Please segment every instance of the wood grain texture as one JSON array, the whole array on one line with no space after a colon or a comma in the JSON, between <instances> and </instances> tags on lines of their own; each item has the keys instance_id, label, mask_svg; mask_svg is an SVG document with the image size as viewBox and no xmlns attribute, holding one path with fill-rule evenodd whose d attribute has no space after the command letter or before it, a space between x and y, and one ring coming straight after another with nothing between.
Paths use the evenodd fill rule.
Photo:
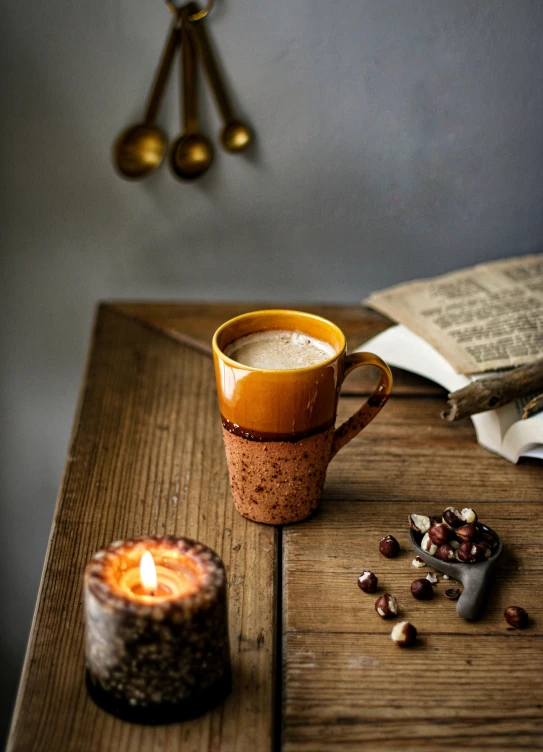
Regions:
<instances>
[{"instance_id":1,"label":"wood grain texture","mask_svg":"<svg viewBox=\"0 0 543 752\"><path fill-rule=\"evenodd\" d=\"M343 501L364 501L368 500L395 501L409 500L418 501L441 499L444 508L449 504L465 506L480 501L542 502L543 468L538 460L525 458L515 465L478 445L471 421L451 423L440 420L439 413L441 400L433 398L420 399L392 397L377 418L339 453L329 466L324 493L324 499ZM338 422L344 420L356 410L360 402L360 397L341 398L338 411Z\"/></svg>"},{"instance_id":2,"label":"wood grain texture","mask_svg":"<svg viewBox=\"0 0 543 752\"><path fill-rule=\"evenodd\" d=\"M477 446L471 424L447 424L439 419L435 399L392 398L376 421L342 451L330 465L322 503L311 519L285 529L283 541L283 628L284 714L283 749L287 752L307 750L428 750L438 752L449 748L477 750L534 750L543 748L543 603L539 595L543 588L540 525L543 472L536 460L513 465ZM484 618L471 624L456 616L456 604L442 595L454 582L440 579L431 602L417 602L410 594L410 582L431 570L411 567L414 552L408 547L408 513L437 514L448 505L475 507L481 519L503 535L505 549L491 589ZM419 629L420 641L414 649L399 649L389 637L395 620L383 620L375 613L374 602L382 592L390 592L398 598L401 619L409 620ZM531 616L530 629L520 632L509 628L502 615L507 605L523 605ZM379 538L392 533L403 547L397 559L386 559L378 553ZM367 569L379 577L379 589L376 595L362 594L357 585L357 577ZM358 400L349 396L340 401L339 420L355 410Z\"/></svg>"},{"instance_id":3,"label":"wood grain texture","mask_svg":"<svg viewBox=\"0 0 543 752\"><path fill-rule=\"evenodd\" d=\"M8 749L84 752L92 750L249 750L270 748L273 730L276 530L248 523L234 511L230 496L211 361L193 349L182 346L104 308L97 320L93 349L58 504ZM179 725L152 728L125 724L98 710L86 695L83 678L81 587L84 565L92 553L110 541L145 533L172 533L196 538L215 549L225 562L229 584L229 619L235 690L223 705L200 719Z\"/></svg>"},{"instance_id":4,"label":"wood grain texture","mask_svg":"<svg viewBox=\"0 0 543 752\"><path fill-rule=\"evenodd\" d=\"M468 636L423 634L418 647L401 651L387 635L335 634L309 634L289 633L286 639L286 724L283 749L287 752L386 750L392 752L442 752L449 750L506 752L543 749L542 637L519 633L497 636Z\"/></svg>"},{"instance_id":5,"label":"wood grain texture","mask_svg":"<svg viewBox=\"0 0 543 752\"><path fill-rule=\"evenodd\" d=\"M409 544L407 517L414 511L431 514L442 512L442 503L440 498L421 500L414 506L413 502L323 503L317 513L309 520L286 529L284 539L285 586L283 602L287 631L389 635L393 622L381 619L375 612L374 603L379 594L389 592L398 599L401 619L412 621L421 633L469 635L505 635L509 628L502 615L508 605L523 605L529 613L532 620L530 629L522 633L523 638L543 637L543 599L532 596L542 588L543 562L540 556L541 538L530 535L538 523L541 512L540 504L476 502L474 506L483 521L503 535L504 550L491 586L484 616L476 622L468 622L456 616L456 603L445 598L443 592L456 584L439 576L433 601L424 602L415 600L410 593L411 582L433 570L429 567L415 569L411 563L415 554ZM386 559L378 551L378 541L389 533L400 542L401 552L395 559ZM357 585L357 577L365 570L372 571L379 579L379 591L374 595L362 593Z\"/></svg>"},{"instance_id":6,"label":"wood grain texture","mask_svg":"<svg viewBox=\"0 0 543 752\"><path fill-rule=\"evenodd\" d=\"M287 308L302 310L322 316L338 324L345 333L349 349L354 349L368 339L391 325L391 321L379 313L358 305L311 304L281 303L270 303L257 301L250 303L182 303L113 303L109 304L117 311L140 321L144 324L164 332L173 338L186 342L190 340L200 343L204 347L210 348L212 338L215 331L222 323L234 317L250 311L266 309Z\"/></svg>"},{"instance_id":7,"label":"wood grain texture","mask_svg":"<svg viewBox=\"0 0 543 752\"><path fill-rule=\"evenodd\" d=\"M449 424L438 417L445 404L444 389L399 371L393 395L377 419L343 449L330 465L321 506L311 519L281 531L247 522L234 511L228 483L208 344L218 324L257 305L107 304L100 311L57 509L10 740L9 750L181 752L271 750L273 731L283 725L283 751L383 750L440 752L451 748L475 750L534 750L543 748L543 573L540 526L543 467L533 459L513 465L477 445L471 421ZM87 698L82 679L81 575L91 553L112 539L149 532L167 532L194 536L217 550L227 565L235 691L223 706L203 718L177 726L150 728L120 723L97 709ZM505 550L484 618L472 625L457 618L454 603L443 598L446 582L440 579L433 602L421 603L410 597L409 583L429 570L413 569L407 543L407 516L410 512L437 513L448 505L476 507L482 519L503 535ZM389 638L392 623L381 620L374 611L374 596L360 593L356 578L365 568L377 573L382 587L398 596L402 614L419 628L420 642L413 650L400 650ZM390 324L382 316L356 306L305 306L342 326L352 348ZM350 417L373 385L371 372L348 378L339 403L338 422ZM503 621L503 608L511 604L524 606L533 618L529 630L516 632ZM403 551L394 561L381 558L376 546L384 534L396 535ZM279 637L283 663L282 698L274 692L275 646ZM274 608L282 606L283 635L277 635ZM278 601L277 574L282 582L282 599ZM282 572L276 557L282 550Z\"/></svg>"},{"instance_id":8,"label":"wood grain texture","mask_svg":"<svg viewBox=\"0 0 543 752\"><path fill-rule=\"evenodd\" d=\"M206 353L211 354L211 340L216 329L227 320L243 313L258 309L283 307L301 310L320 315L336 323L345 333L349 350L353 350L375 335L389 327L392 322L380 314L370 309L355 305L346 306L334 305L285 304L255 302L251 303L222 303L218 304L192 303L177 304L173 303L110 303L111 308L121 314L137 320L143 324ZM439 386L423 378L399 369L392 369L394 377L394 391L396 395L442 396L445 405L446 391ZM364 394L372 391L378 378L377 368L357 369L346 381L342 390L344 394Z\"/></svg>"}]
</instances>

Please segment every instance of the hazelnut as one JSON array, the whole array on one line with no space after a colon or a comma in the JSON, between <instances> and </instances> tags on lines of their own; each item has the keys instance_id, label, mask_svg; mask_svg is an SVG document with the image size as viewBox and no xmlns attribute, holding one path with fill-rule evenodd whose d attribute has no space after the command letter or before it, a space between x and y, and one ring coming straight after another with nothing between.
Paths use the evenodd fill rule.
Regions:
<instances>
[{"instance_id":1,"label":"hazelnut","mask_svg":"<svg viewBox=\"0 0 543 752\"><path fill-rule=\"evenodd\" d=\"M410 514L409 519L410 527L417 532L424 533L428 532L431 525L429 516L420 515L416 514Z\"/></svg>"},{"instance_id":2,"label":"hazelnut","mask_svg":"<svg viewBox=\"0 0 543 752\"><path fill-rule=\"evenodd\" d=\"M527 627L529 620L528 613L522 608L518 606L510 606L504 610L504 617L508 624L518 629L523 629Z\"/></svg>"},{"instance_id":3,"label":"hazelnut","mask_svg":"<svg viewBox=\"0 0 543 752\"><path fill-rule=\"evenodd\" d=\"M456 553L458 560L469 563L475 563L478 559L478 550L477 545L469 541L464 541L459 547Z\"/></svg>"},{"instance_id":4,"label":"hazelnut","mask_svg":"<svg viewBox=\"0 0 543 752\"><path fill-rule=\"evenodd\" d=\"M434 594L432 584L426 579L422 578L413 581L411 585L411 592L414 598L421 600L431 600Z\"/></svg>"},{"instance_id":5,"label":"hazelnut","mask_svg":"<svg viewBox=\"0 0 543 752\"><path fill-rule=\"evenodd\" d=\"M472 555L475 555L477 561L481 561L487 558L486 552L486 548L483 547L480 542L472 542Z\"/></svg>"},{"instance_id":6,"label":"hazelnut","mask_svg":"<svg viewBox=\"0 0 543 752\"><path fill-rule=\"evenodd\" d=\"M483 541L489 545L493 551L498 547L498 542L494 536L490 533L485 530L482 526L476 525L479 532L479 537L481 541Z\"/></svg>"},{"instance_id":7,"label":"hazelnut","mask_svg":"<svg viewBox=\"0 0 543 752\"><path fill-rule=\"evenodd\" d=\"M416 642L417 632L416 628L408 622L400 622L395 625L391 633L391 638L399 647L411 646Z\"/></svg>"},{"instance_id":8,"label":"hazelnut","mask_svg":"<svg viewBox=\"0 0 543 752\"><path fill-rule=\"evenodd\" d=\"M426 564L421 557L417 556L415 556L415 557L412 561L412 566L416 567L417 568L421 568L426 566Z\"/></svg>"},{"instance_id":9,"label":"hazelnut","mask_svg":"<svg viewBox=\"0 0 543 752\"><path fill-rule=\"evenodd\" d=\"M489 544L485 541L480 541L476 544L480 550L481 548L484 553L484 558L489 558L492 554L492 550Z\"/></svg>"},{"instance_id":10,"label":"hazelnut","mask_svg":"<svg viewBox=\"0 0 543 752\"><path fill-rule=\"evenodd\" d=\"M432 542L438 546L442 544L447 542L451 536L451 529L446 523L440 523L430 528L428 534Z\"/></svg>"},{"instance_id":11,"label":"hazelnut","mask_svg":"<svg viewBox=\"0 0 543 752\"><path fill-rule=\"evenodd\" d=\"M461 541L473 541L478 539L478 532L476 528L473 524L466 524L456 529L455 534L457 538Z\"/></svg>"},{"instance_id":12,"label":"hazelnut","mask_svg":"<svg viewBox=\"0 0 543 752\"><path fill-rule=\"evenodd\" d=\"M477 522L478 517L474 510L470 508L465 508L461 510L460 515L463 521L467 523L473 524Z\"/></svg>"},{"instance_id":13,"label":"hazelnut","mask_svg":"<svg viewBox=\"0 0 543 752\"><path fill-rule=\"evenodd\" d=\"M455 560L455 554L453 549L449 543L442 543L437 549L435 556L439 559L443 561Z\"/></svg>"},{"instance_id":14,"label":"hazelnut","mask_svg":"<svg viewBox=\"0 0 543 752\"><path fill-rule=\"evenodd\" d=\"M390 618L398 614L398 605L395 597L387 593L385 593L376 600L375 604L375 608L378 614L383 618Z\"/></svg>"},{"instance_id":15,"label":"hazelnut","mask_svg":"<svg viewBox=\"0 0 543 752\"><path fill-rule=\"evenodd\" d=\"M391 535L388 535L380 540L379 546L379 550L381 554L388 558L392 558L398 555L400 548L398 541Z\"/></svg>"},{"instance_id":16,"label":"hazelnut","mask_svg":"<svg viewBox=\"0 0 543 752\"><path fill-rule=\"evenodd\" d=\"M453 588L445 590L444 594L448 599L455 600L460 596L460 590L457 588Z\"/></svg>"},{"instance_id":17,"label":"hazelnut","mask_svg":"<svg viewBox=\"0 0 543 752\"><path fill-rule=\"evenodd\" d=\"M374 593L377 588L378 579L373 573L369 571L364 571L358 579L358 585L361 590L367 593Z\"/></svg>"},{"instance_id":18,"label":"hazelnut","mask_svg":"<svg viewBox=\"0 0 543 752\"><path fill-rule=\"evenodd\" d=\"M491 536L491 540L487 541L491 547L491 548L493 552L498 549L499 545L498 541L495 537Z\"/></svg>"},{"instance_id":19,"label":"hazelnut","mask_svg":"<svg viewBox=\"0 0 543 752\"><path fill-rule=\"evenodd\" d=\"M423 537L420 546L422 550L431 555L435 554L437 550L437 545L432 542L427 532Z\"/></svg>"},{"instance_id":20,"label":"hazelnut","mask_svg":"<svg viewBox=\"0 0 543 752\"><path fill-rule=\"evenodd\" d=\"M452 507L447 507L443 513L442 518L443 522L454 528L460 527L464 522L460 512Z\"/></svg>"},{"instance_id":21,"label":"hazelnut","mask_svg":"<svg viewBox=\"0 0 543 752\"><path fill-rule=\"evenodd\" d=\"M438 578L437 574L433 572L429 572L426 576L426 580L429 581L432 586L437 584L438 582Z\"/></svg>"}]
</instances>

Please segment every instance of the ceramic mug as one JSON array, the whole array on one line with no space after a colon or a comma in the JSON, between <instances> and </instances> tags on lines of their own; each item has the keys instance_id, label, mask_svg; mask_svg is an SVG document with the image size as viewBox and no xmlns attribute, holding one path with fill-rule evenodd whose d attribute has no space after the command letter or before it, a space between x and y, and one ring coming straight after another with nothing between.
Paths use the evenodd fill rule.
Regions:
<instances>
[{"instance_id":1,"label":"ceramic mug","mask_svg":"<svg viewBox=\"0 0 543 752\"><path fill-rule=\"evenodd\" d=\"M314 511L321 495L329 462L342 447L370 423L385 404L391 392L392 378L389 368L378 356L365 352L347 355L345 335L335 324L317 315L289 310L265 310L243 314L223 324L213 336L213 354L225 447L234 503L240 513L253 521L269 524L284 524L302 520ZM265 330L289 330L301 332L332 345L335 351L333 356L315 365L287 370L256 368L241 364L225 355L225 348L239 337ZM353 369L368 365L377 366L381 372L376 389L353 416L336 429L335 425L339 393L343 380Z\"/></svg>"}]
</instances>

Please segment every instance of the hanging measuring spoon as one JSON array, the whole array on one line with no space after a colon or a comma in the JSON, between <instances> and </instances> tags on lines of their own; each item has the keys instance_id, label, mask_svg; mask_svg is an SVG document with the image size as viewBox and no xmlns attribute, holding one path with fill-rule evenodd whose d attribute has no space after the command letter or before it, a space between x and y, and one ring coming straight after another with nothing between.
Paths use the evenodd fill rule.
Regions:
<instances>
[{"instance_id":1,"label":"hanging measuring spoon","mask_svg":"<svg viewBox=\"0 0 543 752\"><path fill-rule=\"evenodd\" d=\"M179 19L177 15L171 28L148 102L143 122L130 126L121 132L114 145L113 154L113 161L119 173L124 177L130 179L140 179L147 176L159 167L165 156L168 145L168 139L163 130L154 123L170 71L179 37L178 33Z\"/></svg>"},{"instance_id":2,"label":"hanging measuring spoon","mask_svg":"<svg viewBox=\"0 0 543 752\"><path fill-rule=\"evenodd\" d=\"M193 2L187 5L191 15L189 30L195 42L196 49L201 59L220 113L224 123L220 136L221 143L226 150L232 152L240 152L247 148L252 139L252 132L248 125L236 117L223 79L205 29L203 20L193 20L198 13L198 8Z\"/></svg>"},{"instance_id":3,"label":"hanging measuring spoon","mask_svg":"<svg viewBox=\"0 0 543 752\"><path fill-rule=\"evenodd\" d=\"M170 152L170 165L176 176L184 180L193 180L204 174L210 166L213 158L213 147L209 139L199 131L198 91L197 80L197 63L192 41L188 32L189 14L186 6L181 12L182 21L181 32L181 107L184 131L174 143Z\"/></svg>"}]
</instances>

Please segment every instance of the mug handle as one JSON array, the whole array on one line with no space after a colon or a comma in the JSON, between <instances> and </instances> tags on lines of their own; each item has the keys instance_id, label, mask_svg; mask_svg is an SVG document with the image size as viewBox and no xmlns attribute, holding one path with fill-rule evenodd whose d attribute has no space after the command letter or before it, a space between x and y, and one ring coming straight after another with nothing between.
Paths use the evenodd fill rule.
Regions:
<instances>
[{"instance_id":1,"label":"mug handle","mask_svg":"<svg viewBox=\"0 0 543 752\"><path fill-rule=\"evenodd\" d=\"M372 394L358 410L334 432L330 459L365 427L373 420L386 403L391 393L393 381L391 371L385 362L377 355L367 352L357 352L346 356L343 379L356 368L369 365L378 367L381 371L378 385Z\"/></svg>"}]
</instances>

